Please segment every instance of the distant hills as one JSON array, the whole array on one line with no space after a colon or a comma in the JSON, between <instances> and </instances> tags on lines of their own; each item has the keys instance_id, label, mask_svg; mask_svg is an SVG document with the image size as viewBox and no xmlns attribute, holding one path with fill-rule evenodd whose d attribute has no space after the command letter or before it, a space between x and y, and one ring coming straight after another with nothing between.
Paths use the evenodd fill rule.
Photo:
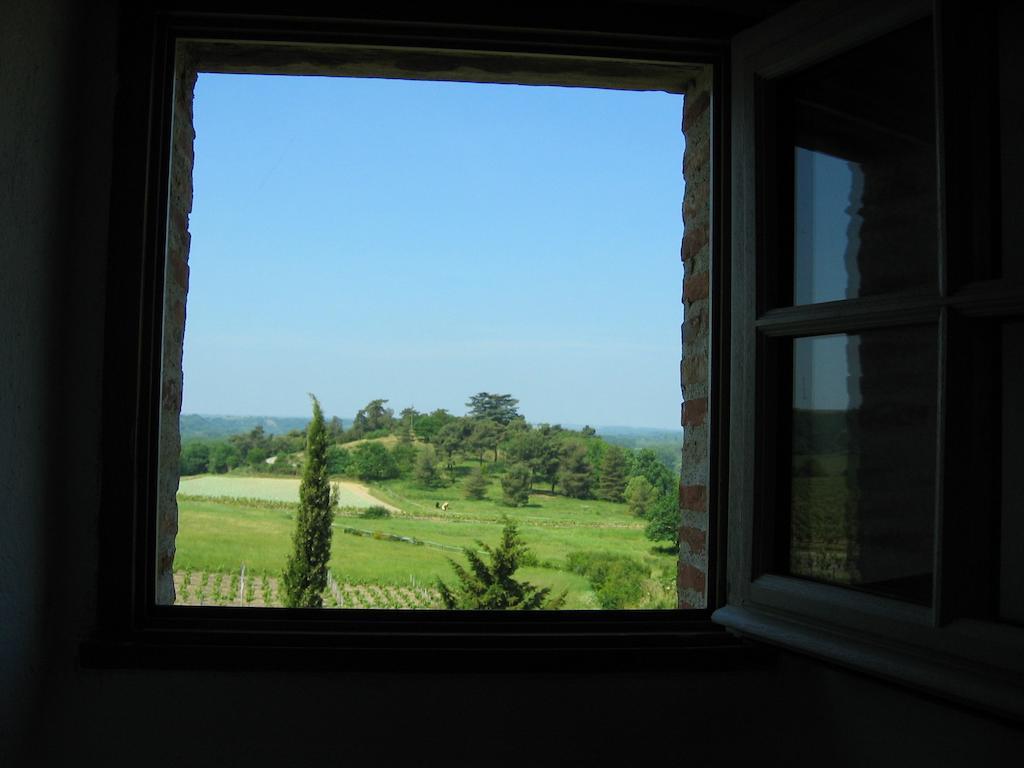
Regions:
<instances>
[{"instance_id":1,"label":"distant hills","mask_svg":"<svg viewBox=\"0 0 1024 768\"><path fill-rule=\"evenodd\" d=\"M257 426L262 426L265 433L281 435L295 429L302 430L310 420L305 417L282 417L182 414L180 418L181 440L198 439L215 439L248 432ZM631 448L636 448L659 443L681 443L681 428L676 430L622 426L597 426L596 432L611 443ZM352 419L342 419L344 429L352 426ZM563 425L571 429L580 429L582 425Z\"/></svg>"},{"instance_id":2,"label":"distant hills","mask_svg":"<svg viewBox=\"0 0 1024 768\"><path fill-rule=\"evenodd\" d=\"M181 440L198 439L215 439L248 432L260 425L267 434L283 435L292 430L303 430L309 421L308 417L228 416L218 415L181 414L180 423ZM345 428L351 427L352 420L343 420Z\"/></svg>"}]
</instances>

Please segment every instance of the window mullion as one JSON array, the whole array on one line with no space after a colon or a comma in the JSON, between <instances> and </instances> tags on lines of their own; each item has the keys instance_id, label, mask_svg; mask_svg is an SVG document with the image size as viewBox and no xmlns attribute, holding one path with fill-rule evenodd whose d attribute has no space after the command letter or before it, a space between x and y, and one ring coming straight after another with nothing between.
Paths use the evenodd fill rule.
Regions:
<instances>
[{"instance_id":1,"label":"window mullion","mask_svg":"<svg viewBox=\"0 0 1024 768\"><path fill-rule=\"evenodd\" d=\"M774 309L764 313L755 323L758 332L771 337L797 336L918 324L935 323L945 302L934 295L922 296L910 296L902 295L855 299Z\"/></svg>"}]
</instances>

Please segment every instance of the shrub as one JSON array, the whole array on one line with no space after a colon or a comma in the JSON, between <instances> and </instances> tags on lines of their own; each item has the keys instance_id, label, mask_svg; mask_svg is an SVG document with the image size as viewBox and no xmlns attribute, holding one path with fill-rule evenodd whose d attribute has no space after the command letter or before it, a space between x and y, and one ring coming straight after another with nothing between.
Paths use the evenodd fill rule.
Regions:
<instances>
[{"instance_id":1,"label":"shrub","mask_svg":"<svg viewBox=\"0 0 1024 768\"><path fill-rule=\"evenodd\" d=\"M359 517L367 519L377 519L390 517L390 511L385 507L378 505L374 505L360 512Z\"/></svg>"},{"instance_id":2,"label":"shrub","mask_svg":"<svg viewBox=\"0 0 1024 768\"><path fill-rule=\"evenodd\" d=\"M589 580L603 609L621 609L637 602L643 595L642 581L648 574L644 567L637 561L627 556L603 552L572 552L567 559L567 566L570 571L584 576Z\"/></svg>"},{"instance_id":3,"label":"shrub","mask_svg":"<svg viewBox=\"0 0 1024 768\"><path fill-rule=\"evenodd\" d=\"M438 579L437 586L444 606L449 609L490 609L511 610L556 609L561 607L565 599L565 591L556 597L550 597L550 588L539 588L527 582L521 582L513 578L515 572L529 554L527 546L520 537L514 522L504 518L501 542L493 548L479 541L477 543L491 563L485 562L474 550L463 548L470 567L464 567L449 558L449 562L455 571L458 581L452 589Z\"/></svg>"}]
</instances>

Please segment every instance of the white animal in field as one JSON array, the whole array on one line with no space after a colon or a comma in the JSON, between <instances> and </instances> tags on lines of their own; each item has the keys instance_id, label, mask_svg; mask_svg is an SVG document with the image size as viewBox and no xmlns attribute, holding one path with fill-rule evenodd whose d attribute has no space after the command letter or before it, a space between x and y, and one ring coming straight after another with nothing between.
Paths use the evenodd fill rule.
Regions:
<instances>
[{"instance_id":1,"label":"white animal in field","mask_svg":"<svg viewBox=\"0 0 1024 768\"><path fill-rule=\"evenodd\" d=\"M450 502L446 501L442 503L441 507L442 511L447 511L449 507L449 503Z\"/></svg>"}]
</instances>

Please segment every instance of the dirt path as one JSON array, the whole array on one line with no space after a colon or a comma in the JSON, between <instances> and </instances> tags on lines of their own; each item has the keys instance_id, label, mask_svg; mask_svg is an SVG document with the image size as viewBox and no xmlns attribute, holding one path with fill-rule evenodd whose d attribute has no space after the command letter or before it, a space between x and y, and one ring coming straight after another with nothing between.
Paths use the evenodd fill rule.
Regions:
<instances>
[{"instance_id":1,"label":"dirt path","mask_svg":"<svg viewBox=\"0 0 1024 768\"><path fill-rule=\"evenodd\" d=\"M393 512L401 513L402 510L370 494L366 486L354 481L332 480L332 484L336 484L353 495L365 500L369 504L375 506L382 506Z\"/></svg>"}]
</instances>

